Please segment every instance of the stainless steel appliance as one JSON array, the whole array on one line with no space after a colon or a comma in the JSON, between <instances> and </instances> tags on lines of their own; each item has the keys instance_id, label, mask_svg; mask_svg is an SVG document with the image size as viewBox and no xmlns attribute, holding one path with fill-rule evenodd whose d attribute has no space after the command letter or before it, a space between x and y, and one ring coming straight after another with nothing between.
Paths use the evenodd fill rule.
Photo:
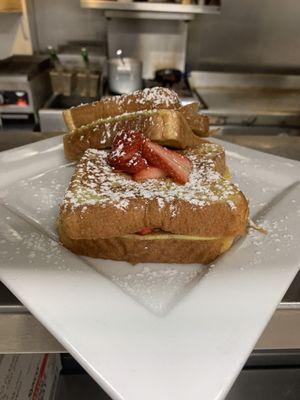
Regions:
<instances>
[{"instance_id":1,"label":"stainless steel appliance","mask_svg":"<svg viewBox=\"0 0 300 400\"><path fill-rule=\"evenodd\" d=\"M16 55L0 61L0 127L7 129L8 127L13 126L14 129L19 128L26 127L26 129L32 128L38 121L38 110L45 102L51 93L50 81L48 71L50 67L50 60L46 57Z\"/></svg>"},{"instance_id":2,"label":"stainless steel appliance","mask_svg":"<svg viewBox=\"0 0 300 400\"><path fill-rule=\"evenodd\" d=\"M73 42L64 46L60 46L59 50L56 56L59 60L59 67L50 71L52 86L53 90L42 107L39 111L40 129L43 132L61 132L66 131L62 113L64 109L84 103L94 101L100 98L103 94L106 75L106 58L103 47L83 43ZM85 45L84 50L84 58L82 45Z\"/></svg>"},{"instance_id":3,"label":"stainless steel appliance","mask_svg":"<svg viewBox=\"0 0 300 400\"><path fill-rule=\"evenodd\" d=\"M98 99L95 97L83 97L74 95L70 96L66 96L61 94L54 94L45 104L43 108L39 110L40 128L41 132L65 132L66 128L63 117L63 110L83 103L92 102Z\"/></svg>"},{"instance_id":4,"label":"stainless steel appliance","mask_svg":"<svg viewBox=\"0 0 300 400\"><path fill-rule=\"evenodd\" d=\"M278 134L284 132L291 134L299 134L300 130L300 75L243 73L206 72L200 71L192 71L189 78L189 83L201 105L202 112L209 116L211 125L236 134Z\"/></svg>"},{"instance_id":5,"label":"stainless steel appliance","mask_svg":"<svg viewBox=\"0 0 300 400\"><path fill-rule=\"evenodd\" d=\"M96 97L102 93L103 75L103 71L106 61L106 57L101 46L93 46L83 47L78 44L69 45L61 46L58 53L50 46L48 48L50 52L52 63L55 67L50 71L50 75L53 93L68 96L75 95L85 97Z\"/></svg>"},{"instance_id":6,"label":"stainless steel appliance","mask_svg":"<svg viewBox=\"0 0 300 400\"><path fill-rule=\"evenodd\" d=\"M108 60L108 82L110 91L117 94L128 93L142 88L142 62L133 58L124 57L126 58L120 58L112 58Z\"/></svg>"},{"instance_id":7,"label":"stainless steel appliance","mask_svg":"<svg viewBox=\"0 0 300 400\"><path fill-rule=\"evenodd\" d=\"M164 68L166 69L162 69L155 71L155 80L159 82L164 86L167 87L171 87L176 83L180 82L182 78L182 73L180 70L172 68Z\"/></svg>"}]
</instances>

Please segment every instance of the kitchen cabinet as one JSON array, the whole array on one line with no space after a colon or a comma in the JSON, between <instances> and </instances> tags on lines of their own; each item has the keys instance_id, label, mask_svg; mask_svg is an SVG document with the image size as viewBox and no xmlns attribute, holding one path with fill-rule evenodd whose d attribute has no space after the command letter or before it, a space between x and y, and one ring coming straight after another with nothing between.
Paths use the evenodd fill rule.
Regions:
<instances>
[{"instance_id":1,"label":"kitchen cabinet","mask_svg":"<svg viewBox=\"0 0 300 400\"><path fill-rule=\"evenodd\" d=\"M0 0L0 13L21 13L22 11L22 5L21 0Z\"/></svg>"}]
</instances>

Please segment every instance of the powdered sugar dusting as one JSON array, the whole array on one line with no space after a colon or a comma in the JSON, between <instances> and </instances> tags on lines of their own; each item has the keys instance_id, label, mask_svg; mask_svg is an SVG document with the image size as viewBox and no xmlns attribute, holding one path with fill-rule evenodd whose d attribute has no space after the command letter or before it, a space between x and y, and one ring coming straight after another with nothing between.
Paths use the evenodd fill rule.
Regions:
<instances>
[{"instance_id":1,"label":"powdered sugar dusting","mask_svg":"<svg viewBox=\"0 0 300 400\"><path fill-rule=\"evenodd\" d=\"M159 87L154 87L152 88L147 88L143 90L139 90L135 91L129 95L126 94L118 96L114 96L113 99L114 102L117 106L122 107L133 103L133 97L135 107L147 106L147 109L153 109L158 108L162 106L168 107L172 107L176 108L180 104L178 96L176 92L167 88ZM101 100L102 103L106 103L112 101L111 97L108 97ZM90 106L95 106L100 102L93 102ZM83 104L75 108L78 108L87 104Z\"/></svg>"},{"instance_id":2,"label":"powdered sugar dusting","mask_svg":"<svg viewBox=\"0 0 300 400\"><path fill-rule=\"evenodd\" d=\"M71 135L78 135L78 139L81 144L87 140L89 144L89 133L97 134L101 133L99 140L99 144L105 146L110 144L116 133L123 129L124 129L124 120L126 120L126 123L130 123L132 128L134 127L134 130L140 130L144 126L157 126L159 122L155 119L153 119L154 115L158 113L166 112L166 110L148 110L144 111L126 112L112 117L102 118L99 119L75 129L68 134Z\"/></svg>"},{"instance_id":3,"label":"powdered sugar dusting","mask_svg":"<svg viewBox=\"0 0 300 400\"><path fill-rule=\"evenodd\" d=\"M174 267L155 265L148 266L144 264L127 273L121 274L110 274L109 278L123 290L156 315L161 316L165 315L187 291L194 282L194 284L207 272L207 267L200 265L185 265L183 268L178 266Z\"/></svg>"},{"instance_id":4,"label":"powdered sugar dusting","mask_svg":"<svg viewBox=\"0 0 300 400\"><path fill-rule=\"evenodd\" d=\"M154 126L158 129L162 123L157 117L157 113L171 110L175 112L180 108L180 102L178 96L175 92L166 88L156 87L151 89L147 88L141 91L136 91L129 95L125 95L110 97L101 100L88 105L82 105L85 107L95 107L93 117L84 119L86 121L74 129L69 133L74 140L74 135L76 136L80 146L85 146L85 148L94 147L98 148L110 146L112 140L117 132L124 128L124 124L138 130L144 130ZM90 139L90 135L93 133L100 136L96 138ZM96 144L91 145L90 140L97 140ZM80 109L81 106L75 108ZM85 111L81 110L82 114Z\"/></svg>"},{"instance_id":5,"label":"powdered sugar dusting","mask_svg":"<svg viewBox=\"0 0 300 400\"><path fill-rule=\"evenodd\" d=\"M140 183L134 181L129 175L113 171L107 162L108 151L92 149L87 150L78 165L69 188L66 192L62 208L70 207L74 209L82 205L109 204L117 208L126 209L132 199L141 198L148 200L157 199L158 207L162 208L167 204L172 207L172 216L176 216L176 209L172 202L178 200L185 201L196 207L204 207L212 202L219 201L227 201L231 209L235 208L234 197L238 190L235 185L225 179L216 171L214 162L211 157L223 152L222 147L215 144L206 144L198 149L190 150L186 155L192 163L192 170L189 181L184 185L180 185L169 179L150 179Z\"/></svg>"}]
</instances>

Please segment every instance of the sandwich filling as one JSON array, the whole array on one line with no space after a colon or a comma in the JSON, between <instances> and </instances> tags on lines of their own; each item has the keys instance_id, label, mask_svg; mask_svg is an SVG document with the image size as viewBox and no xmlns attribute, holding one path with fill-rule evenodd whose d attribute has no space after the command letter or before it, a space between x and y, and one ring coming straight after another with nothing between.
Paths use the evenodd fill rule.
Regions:
<instances>
[{"instance_id":1,"label":"sandwich filling","mask_svg":"<svg viewBox=\"0 0 300 400\"><path fill-rule=\"evenodd\" d=\"M220 253L222 253L229 249L232 245L235 237L206 237L187 235L183 235L167 233L160 233L156 233L144 235L134 234L130 234L120 237L126 239L131 239L141 241L158 241L177 240L181 241L182 240L194 242L204 242L223 241L220 249Z\"/></svg>"}]
</instances>

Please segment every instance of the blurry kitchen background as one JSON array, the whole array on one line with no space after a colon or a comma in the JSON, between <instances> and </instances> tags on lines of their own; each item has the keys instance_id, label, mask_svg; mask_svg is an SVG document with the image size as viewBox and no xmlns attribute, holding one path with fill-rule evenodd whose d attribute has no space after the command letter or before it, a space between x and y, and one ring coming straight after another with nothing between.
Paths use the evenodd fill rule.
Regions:
<instances>
[{"instance_id":1,"label":"blurry kitchen background","mask_svg":"<svg viewBox=\"0 0 300 400\"><path fill-rule=\"evenodd\" d=\"M46 135L65 130L62 109L107 95L125 92L138 88L159 85L169 86L176 90L184 104L196 99L200 102L201 111L209 115L212 127L218 129L218 135L232 135L231 141L239 135L259 135L263 144L263 135L298 136L300 128L300 53L298 49L300 29L299 21L300 2L296 0L210 0L136 1L126 0L112 1L90 0L0 0L0 125L2 132L11 131L9 137L0 135L1 146L11 147L18 139L25 140L18 132L22 130L36 138L40 130Z\"/></svg>"},{"instance_id":2,"label":"blurry kitchen background","mask_svg":"<svg viewBox=\"0 0 300 400\"><path fill-rule=\"evenodd\" d=\"M188 69L214 69L221 70L234 68L250 70L300 72L300 55L299 49L300 27L299 21L300 9L300 2L296 0L222 0L221 10L220 14L212 14L196 15L194 19L188 23L188 35L186 60ZM28 14L12 13L0 13L0 60L13 54L32 54L32 51L46 51L48 45L56 46L63 45L70 41L84 41L106 42L108 25L103 10L82 8L79 0L30 0L26 2ZM178 29L178 22L174 22L173 30ZM160 29L168 29L164 24L159 24ZM124 47L124 51L129 44L125 42L120 44ZM137 20L131 24L144 26ZM30 23L30 33L28 27Z\"/></svg>"}]
</instances>

